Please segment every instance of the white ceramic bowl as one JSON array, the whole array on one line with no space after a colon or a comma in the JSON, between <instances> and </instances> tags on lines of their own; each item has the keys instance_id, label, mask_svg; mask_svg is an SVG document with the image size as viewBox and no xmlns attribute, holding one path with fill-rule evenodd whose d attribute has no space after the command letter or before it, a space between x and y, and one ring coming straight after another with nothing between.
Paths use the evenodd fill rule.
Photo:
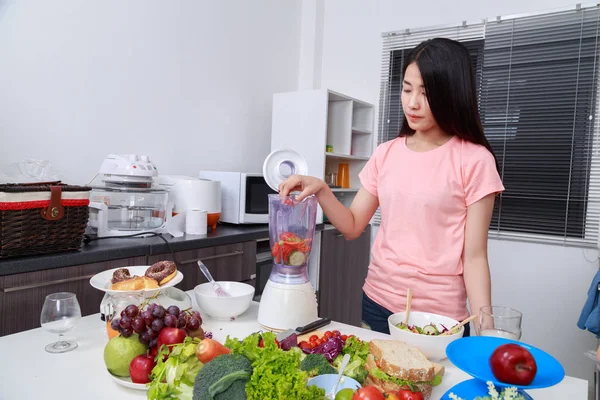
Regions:
<instances>
[{"instance_id":1,"label":"white ceramic bowl","mask_svg":"<svg viewBox=\"0 0 600 400\"><path fill-rule=\"evenodd\" d=\"M449 335L443 335L432 336L415 333L397 328L396 325L404 321L406 313L401 311L400 313L392 314L388 319L390 333L393 339L403 341L410 345L419 349L424 353L426 357L432 361L438 361L446 358L446 346L457 339L461 338L464 332L464 328L462 325L457 333ZM411 311L409 317L408 324L422 327L431 323L437 324L438 329L442 329L441 324L450 329L460 322L451 318L441 315L423 312Z\"/></svg>"},{"instance_id":2,"label":"white ceramic bowl","mask_svg":"<svg viewBox=\"0 0 600 400\"><path fill-rule=\"evenodd\" d=\"M211 283L204 283L199 285L194 288L194 293L197 304L204 313L214 319L228 320L236 317L244 313L249 307L254 296L255 288L251 285L239 282L220 281L216 282L227 292L232 296L228 297L218 297L215 292Z\"/></svg>"}]
</instances>

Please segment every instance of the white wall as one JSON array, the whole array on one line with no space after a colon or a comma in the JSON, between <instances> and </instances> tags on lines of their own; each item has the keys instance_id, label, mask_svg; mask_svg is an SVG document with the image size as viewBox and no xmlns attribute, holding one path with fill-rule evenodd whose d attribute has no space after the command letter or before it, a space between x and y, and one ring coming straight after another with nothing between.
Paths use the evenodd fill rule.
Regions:
<instances>
[{"instance_id":1,"label":"white wall","mask_svg":"<svg viewBox=\"0 0 600 400\"><path fill-rule=\"evenodd\" d=\"M567 374L592 380L593 364L582 356L584 351L595 349L597 341L592 334L579 330L576 325L591 280L597 270L597 251L586 252L587 260L582 249L491 240L489 246L491 267L493 278L493 298L495 303L510 305L524 312L523 339L552 353L564 364ZM417 3L393 0L324 0L322 61L319 71L313 72L315 76L321 76L320 88L329 88L378 105L381 73L381 32L472 21L489 17L526 13L574 5L575 1L561 0L530 0L484 1L478 0L456 1L424 0Z\"/></svg>"},{"instance_id":2,"label":"white wall","mask_svg":"<svg viewBox=\"0 0 600 400\"><path fill-rule=\"evenodd\" d=\"M271 105L273 93L296 90L298 79L301 12L301 0L207 1L111 0L95 1L60 0L0 0L0 164L18 162L25 158L48 159L64 174L64 180L71 183L87 183L96 173L104 157L111 152L149 154L161 172L196 175L200 169L259 171L270 150Z\"/></svg>"}]
</instances>

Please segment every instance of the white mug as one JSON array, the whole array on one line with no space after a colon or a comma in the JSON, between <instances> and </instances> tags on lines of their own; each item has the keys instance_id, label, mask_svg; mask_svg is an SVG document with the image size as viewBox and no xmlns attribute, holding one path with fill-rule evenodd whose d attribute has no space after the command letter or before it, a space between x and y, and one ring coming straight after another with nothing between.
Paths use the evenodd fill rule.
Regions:
<instances>
[{"instance_id":1,"label":"white mug","mask_svg":"<svg viewBox=\"0 0 600 400\"><path fill-rule=\"evenodd\" d=\"M207 211L199 209L191 208L186 211L186 225L185 230L186 234L193 235L207 235Z\"/></svg>"}]
</instances>

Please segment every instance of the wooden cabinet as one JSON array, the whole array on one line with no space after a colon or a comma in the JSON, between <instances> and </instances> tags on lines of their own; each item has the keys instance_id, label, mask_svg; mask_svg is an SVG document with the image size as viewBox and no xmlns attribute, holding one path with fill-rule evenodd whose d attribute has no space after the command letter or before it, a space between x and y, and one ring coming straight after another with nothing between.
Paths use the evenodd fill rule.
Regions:
<instances>
[{"instance_id":1,"label":"wooden cabinet","mask_svg":"<svg viewBox=\"0 0 600 400\"><path fill-rule=\"evenodd\" d=\"M49 294L59 292L71 292L76 294L83 316L98 313L104 293L92 287L89 282L91 277L102 271L114 268L146 264L146 256L87 264L5 276L0 276L0 336L40 327L40 315L45 298Z\"/></svg>"},{"instance_id":2,"label":"wooden cabinet","mask_svg":"<svg viewBox=\"0 0 600 400\"><path fill-rule=\"evenodd\" d=\"M369 225L359 238L351 241L346 240L336 229L323 230L322 236L320 266L319 295L319 316L328 317L336 321L360 327L362 308L362 289L367 273L370 260L371 232L371 226Z\"/></svg>"},{"instance_id":3,"label":"wooden cabinet","mask_svg":"<svg viewBox=\"0 0 600 400\"><path fill-rule=\"evenodd\" d=\"M175 254L178 267L184 275L184 280L175 286L185 291L192 290L197 284L208 282L199 269L197 262L199 259L206 265L214 279L218 281L232 281L245 282L253 285L256 277L256 243L252 241L187 251L176 252ZM149 265L155 262L166 259L173 260L173 254L163 254L148 257L148 261Z\"/></svg>"},{"instance_id":4,"label":"wooden cabinet","mask_svg":"<svg viewBox=\"0 0 600 400\"><path fill-rule=\"evenodd\" d=\"M139 265L150 265L161 260L173 260L173 253L135 257L104 262L87 264L5 276L0 276L0 336L40 327L40 315L45 297L49 294L59 292L71 292L76 294L83 316L99 313L101 303L104 293L92 287L89 282L90 278L100 272L115 268ZM254 286L256 275L256 241L249 241L240 243L176 252L175 254L179 268L185 277L177 286L183 291L191 290L200 283L206 282L197 265L197 260L202 260L207 266L216 280L245 282Z\"/></svg>"}]
</instances>

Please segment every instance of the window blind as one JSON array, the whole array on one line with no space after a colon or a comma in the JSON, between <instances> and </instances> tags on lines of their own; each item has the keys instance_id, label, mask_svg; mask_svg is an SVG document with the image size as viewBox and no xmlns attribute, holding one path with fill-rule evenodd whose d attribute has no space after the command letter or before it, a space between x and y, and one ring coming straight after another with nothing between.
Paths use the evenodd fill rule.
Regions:
<instances>
[{"instance_id":1,"label":"window blind","mask_svg":"<svg viewBox=\"0 0 600 400\"><path fill-rule=\"evenodd\" d=\"M454 28L456 33L452 34L450 28L426 29L414 41L410 33L391 32L383 35L382 75L378 139L380 143L397 137L403 116L400 101L401 65L404 55L421 41L433 37L449 37L463 42L469 50L476 73L480 112L485 133L498 159L505 191L496 201L490 231L491 237L597 247L600 222L600 173L598 138L599 128L594 118L598 107L598 63L600 12L597 6L534 15L492 19L471 26L464 24Z\"/></svg>"}]
</instances>

